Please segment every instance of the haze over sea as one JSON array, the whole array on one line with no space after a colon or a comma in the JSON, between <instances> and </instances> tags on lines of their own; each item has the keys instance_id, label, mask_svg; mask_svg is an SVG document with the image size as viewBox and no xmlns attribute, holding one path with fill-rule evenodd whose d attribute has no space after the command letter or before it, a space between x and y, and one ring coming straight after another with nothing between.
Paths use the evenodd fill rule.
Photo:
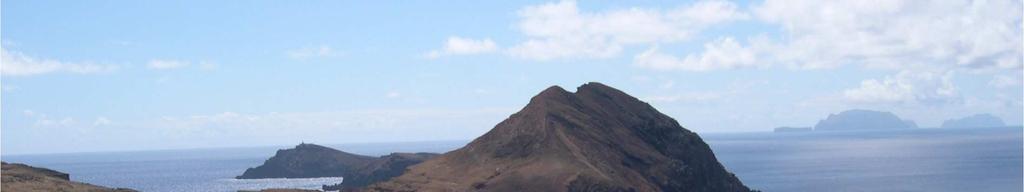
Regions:
<instances>
[{"instance_id":1,"label":"haze over sea","mask_svg":"<svg viewBox=\"0 0 1024 192\"><path fill-rule=\"evenodd\" d=\"M711 147L719 160L748 186L763 191L1022 191L1024 153L1021 127L1009 128L927 129L777 133L764 132L748 133L709 133L700 135ZM248 167L257 166L279 149L293 146L272 146L266 147L88 153L3 156L4 161L22 163L49 168L69 173L73 180L113 187L125 187L146 191L233 191L247 189L280 188L299 188L318 189L320 185L339 183L341 178L233 180ZM463 146L468 141L424 142L359 144L337 144L328 146L353 153L376 156L396 152L443 152Z\"/></svg>"}]
</instances>

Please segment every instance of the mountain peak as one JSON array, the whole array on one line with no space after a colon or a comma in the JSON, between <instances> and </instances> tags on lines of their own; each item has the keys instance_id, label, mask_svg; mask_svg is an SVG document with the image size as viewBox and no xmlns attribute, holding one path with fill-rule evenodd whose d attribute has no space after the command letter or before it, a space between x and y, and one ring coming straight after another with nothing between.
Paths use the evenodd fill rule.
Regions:
<instances>
[{"instance_id":1,"label":"mountain peak","mask_svg":"<svg viewBox=\"0 0 1024 192\"><path fill-rule=\"evenodd\" d=\"M673 119L659 112L648 104L612 87L593 82L582 85L573 93L556 86L549 87L531 99L528 105L465 146L412 167L402 175L385 182L369 186L368 191L621 191L750 191L718 162L708 145L701 140L698 135L683 128Z\"/></svg>"},{"instance_id":2,"label":"mountain peak","mask_svg":"<svg viewBox=\"0 0 1024 192\"><path fill-rule=\"evenodd\" d=\"M577 92L584 91L609 91L613 90L617 91L616 89L598 82L589 82L582 85L577 88Z\"/></svg>"},{"instance_id":3,"label":"mountain peak","mask_svg":"<svg viewBox=\"0 0 1024 192\"><path fill-rule=\"evenodd\" d=\"M557 86L551 86L533 97L530 101L526 108L534 108L538 107L542 108L546 108L557 103L568 103L575 99L574 93L569 92L561 87Z\"/></svg>"},{"instance_id":4,"label":"mountain peak","mask_svg":"<svg viewBox=\"0 0 1024 192\"><path fill-rule=\"evenodd\" d=\"M542 91L539 95L543 95L545 93L550 93L548 92L555 93L568 93L568 91L557 85L552 85L554 86L551 86Z\"/></svg>"},{"instance_id":5,"label":"mountain peak","mask_svg":"<svg viewBox=\"0 0 1024 192\"><path fill-rule=\"evenodd\" d=\"M535 96L533 97L536 98L560 98L565 97L569 95L572 95L574 93L569 92L561 87L556 85L557 86L552 86L544 90Z\"/></svg>"},{"instance_id":6,"label":"mountain peak","mask_svg":"<svg viewBox=\"0 0 1024 192\"><path fill-rule=\"evenodd\" d=\"M589 107L583 105L600 105L619 102L623 105L633 105L637 103L642 103L637 99L619 90L597 82L591 82L578 86L575 93L566 90L559 86L552 86L542 91L531 99L530 103L527 107L539 105L546 109L550 109L554 104L564 104L573 105L569 108L574 108Z\"/></svg>"}]
</instances>

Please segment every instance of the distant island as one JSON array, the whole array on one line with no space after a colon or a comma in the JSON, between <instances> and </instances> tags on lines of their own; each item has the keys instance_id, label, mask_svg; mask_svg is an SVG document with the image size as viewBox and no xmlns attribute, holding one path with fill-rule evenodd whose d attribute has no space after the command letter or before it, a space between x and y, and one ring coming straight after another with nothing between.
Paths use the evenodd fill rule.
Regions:
<instances>
[{"instance_id":1,"label":"distant island","mask_svg":"<svg viewBox=\"0 0 1024 192\"><path fill-rule=\"evenodd\" d=\"M917 128L917 125L912 121L902 119L890 112L855 109L841 112L837 114L831 114L825 119L818 122L814 127L815 132L816 131L849 130L871 130L894 129L902 129Z\"/></svg>"},{"instance_id":2,"label":"distant island","mask_svg":"<svg viewBox=\"0 0 1024 192\"><path fill-rule=\"evenodd\" d=\"M29 166L24 164L1 162L2 166L2 185L0 185L0 191L8 191L12 192L23 191L51 191L74 192L135 192L135 190L123 188L110 188L79 182L71 181L69 174L64 173L44 168Z\"/></svg>"},{"instance_id":3,"label":"distant island","mask_svg":"<svg viewBox=\"0 0 1024 192\"><path fill-rule=\"evenodd\" d=\"M773 129L773 132L777 133L790 132L808 132L813 131L812 127L778 127Z\"/></svg>"},{"instance_id":4,"label":"distant island","mask_svg":"<svg viewBox=\"0 0 1024 192\"><path fill-rule=\"evenodd\" d=\"M841 112L837 114L831 114L825 119L821 120L813 127L789 127L787 126L774 128L773 132L778 133L820 131L847 130L879 130L919 128L913 121L902 119L891 112L854 109ZM957 119L950 119L943 122L941 128L981 128L1008 127L1001 118L985 113L968 116Z\"/></svg>"},{"instance_id":5,"label":"distant island","mask_svg":"<svg viewBox=\"0 0 1024 192\"><path fill-rule=\"evenodd\" d=\"M942 128L977 128L1000 127L1005 127L1006 125L1001 118L995 116L990 114L984 113L986 114L977 114L965 117L958 119L953 119L947 120L942 123Z\"/></svg>"}]
</instances>

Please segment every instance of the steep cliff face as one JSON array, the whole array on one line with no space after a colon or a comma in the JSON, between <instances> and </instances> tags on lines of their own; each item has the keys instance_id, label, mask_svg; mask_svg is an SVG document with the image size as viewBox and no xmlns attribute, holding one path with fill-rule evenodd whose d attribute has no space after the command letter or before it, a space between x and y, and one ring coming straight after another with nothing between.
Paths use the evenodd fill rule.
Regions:
<instances>
[{"instance_id":1,"label":"steep cliff face","mask_svg":"<svg viewBox=\"0 0 1024 192\"><path fill-rule=\"evenodd\" d=\"M53 191L76 192L134 192L135 190L120 188L110 188L83 183L71 181L68 174L44 168L34 167L22 164L2 162L2 175L0 191Z\"/></svg>"},{"instance_id":2,"label":"steep cliff face","mask_svg":"<svg viewBox=\"0 0 1024 192\"><path fill-rule=\"evenodd\" d=\"M463 147L414 166L403 174L390 180L367 187L368 191L750 191L719 163L710 149L697 134L683 128L673 119L659 112L651 106L616 89L597 83L589 83L579 87L574 94L556 86L545 90L533 98L525 108L495 126L492 130Z\"/></svg>"},{"instance_id":3,"label":"steep cliff face","mask_svg":"<svg viewBox=\"0 0 1024 192\"><path fill-rule=\"evenodd\" d=\"M376 158L367 156L353 154L322 146L311 144L301 144L292 149L278 150L276 154L265 162L264 164L257 167L247 169L244 173L236 178L241 179L276 178L303 178L326 177L342 177L351 172L372 162Z\"/></svg>"},{"instance_id":4,"label":"steep cliff face","mask_svg":"<svg viewBox=\"0 0 1024 192\"><path fill-rule=\"evenodd\" d=\"M889 112L865 110L848 110L835 114L831 114L825 119L820 121L815 125L814 130L860 130L883 129L896 129L917 128L917 125L912 121L900 119L899 117Z\"/></svg>"}]
</instances>

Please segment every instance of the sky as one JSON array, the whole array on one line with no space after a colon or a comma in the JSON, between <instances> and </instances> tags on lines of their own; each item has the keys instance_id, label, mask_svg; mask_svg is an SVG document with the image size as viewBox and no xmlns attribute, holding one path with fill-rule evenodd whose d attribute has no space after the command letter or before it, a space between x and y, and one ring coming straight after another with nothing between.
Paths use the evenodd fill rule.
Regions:
<instances>
[{"instance_id":1,"label":"sky","mask_svg":"<svg viewBox=\"0 0 1024 192\"><path fill-rule=\"evenodd\" d=\"M0 103L0 154L26 154L284 145L302 142L337 143L389 142L473 139L523 107L533 95L554 84L571 91L585 82L600 82L642 99L697 133L762 132L781 126L812 126L823 117L849 109L887 110L922 127L938 127L945 120L983 113L993 114L1011 125L1021 125L1024 114L1022 76L1022 1L1009 0L965 1L925 1L903 0L871 1L768 0L764 1L474 1L197 1L103 1L4 0L0 5Z\"/></svg>"}]
</instances>

